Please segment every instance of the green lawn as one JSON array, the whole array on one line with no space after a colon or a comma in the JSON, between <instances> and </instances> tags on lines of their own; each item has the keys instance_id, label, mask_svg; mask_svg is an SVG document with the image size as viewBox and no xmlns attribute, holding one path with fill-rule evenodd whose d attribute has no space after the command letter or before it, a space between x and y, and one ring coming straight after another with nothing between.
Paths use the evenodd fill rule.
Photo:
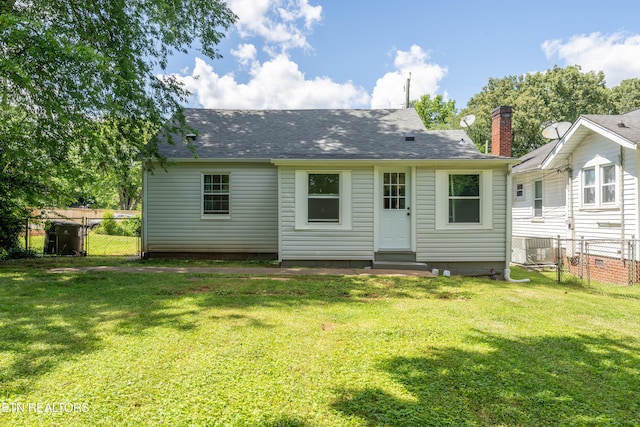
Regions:
<instances>
[{"instance_id":1,"label":"green lawn","mask_svg":"<svg viewBox=\"0 0 640 427\"><path fill-rule=\"evenodd\" d=\"M513 277L531 276L533 282L524 284L465 278L440 278L284 276L93 272L47 273L58 261L46 259L0 263L0 425L123 426L451 426L640 426L640 287L556 285L550 277L515 269Z\"/></svg>"}]
</instances>

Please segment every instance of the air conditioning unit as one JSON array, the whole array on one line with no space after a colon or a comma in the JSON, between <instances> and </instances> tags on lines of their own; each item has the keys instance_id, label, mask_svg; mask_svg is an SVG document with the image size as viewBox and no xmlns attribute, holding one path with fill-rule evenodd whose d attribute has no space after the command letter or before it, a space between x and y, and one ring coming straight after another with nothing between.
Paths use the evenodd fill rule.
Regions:
<instances>
[{"instance_id":1,"label":"air conditioning unit","mask_svg":"<svg viewBox=\"0 0 640 427\"><path fill-rule=\"evenodd\" d=\"M512 263L527 265L536 264L552 264L555 262L554 255L554 249L553 238L525 237L512 237Z\"/></svg>"}]
</instances>

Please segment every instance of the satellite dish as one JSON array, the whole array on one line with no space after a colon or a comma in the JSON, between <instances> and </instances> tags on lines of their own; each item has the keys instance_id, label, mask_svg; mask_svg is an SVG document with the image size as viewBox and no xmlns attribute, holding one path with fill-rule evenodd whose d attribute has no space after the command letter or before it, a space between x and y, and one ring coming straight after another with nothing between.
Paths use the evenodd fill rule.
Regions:
<instances>
[{"instance_id":1,"label":"satellite dish","mask_svg":"<svg viewBox=\"0 0 640 427\"><path fill-rule=\"evenodd\" d=\"M466 128L470 128L473 123L474 123L476 118L475 115L471 114L463 117L462 118L460 122L460 126Z\"/></svg>"},{"instance_id":2,"label":"satellite dish","mask_svg":"<svg viewBox=\"0 0 640 427\"><path fill-rule=\"evenodd\" d=\"M571 122L560 122L558 123L553 123L545 128L542 132L543 136L548 139L561 139L571 126Z\"/></svg>"}]
</instances>

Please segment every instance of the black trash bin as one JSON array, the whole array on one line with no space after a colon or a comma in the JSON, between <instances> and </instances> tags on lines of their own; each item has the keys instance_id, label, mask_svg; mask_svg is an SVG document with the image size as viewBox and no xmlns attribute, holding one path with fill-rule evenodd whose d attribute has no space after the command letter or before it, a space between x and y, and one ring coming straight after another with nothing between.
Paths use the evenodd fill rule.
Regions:
<instances>
[{"instance_id":1,"label":"black trash bin","mask_svg":"<svg viewBox=\"0 0 640 427\"><path fill-rule=\"evenodd\" d=\"M72 222L54 221L45 234L45 245L44 250L45 254L67 255L80 256L84 256L84 227L80 224Z\"/></svg>"},{"instance_id":2,"label":"black trash bin","mask_svg":"<svg viewBox=\"0 0 640 427\"><path fill-rule=\"evenodd\" d=\"M57 239L55 225L53 222L45 231L44 250L44 254L52 255L57 253Z\"/></svg>"}]
</instances>

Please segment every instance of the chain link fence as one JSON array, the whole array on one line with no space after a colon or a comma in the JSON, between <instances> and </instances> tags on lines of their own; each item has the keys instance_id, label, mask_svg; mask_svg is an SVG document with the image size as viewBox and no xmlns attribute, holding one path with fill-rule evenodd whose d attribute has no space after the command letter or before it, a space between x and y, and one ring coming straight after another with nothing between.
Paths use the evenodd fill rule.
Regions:
<instances>
[{"instance_id":1,"label":"chain link fence","mask_svg":"<svg viewBox=\"0 0 640 427\"><path fill-rule=\"evenodd\" d=\"M593 239L566 239L559 237L530 237L514 236L512 240L512 263L531 268L551 270L555 271L557 283L563 283L577 281L588 284L596 282L624 285L634 285L640 283L640 263L638 249L638 239L611 239L607 240Z\"/></svg>"},{"instance_id":2,"label":"chain link fence","mask_svg":"<svg viewBox=\"0 0 640 427\"><path fill-rule=\"evenodd\" d=\"M137 215L118 214L101 218L75 217L35 217L25 220L25 230L20 240L21 247L44 256L140 256L141 250L140 232L141 228L141 220Z\"/></svg>"}]
</instances>

